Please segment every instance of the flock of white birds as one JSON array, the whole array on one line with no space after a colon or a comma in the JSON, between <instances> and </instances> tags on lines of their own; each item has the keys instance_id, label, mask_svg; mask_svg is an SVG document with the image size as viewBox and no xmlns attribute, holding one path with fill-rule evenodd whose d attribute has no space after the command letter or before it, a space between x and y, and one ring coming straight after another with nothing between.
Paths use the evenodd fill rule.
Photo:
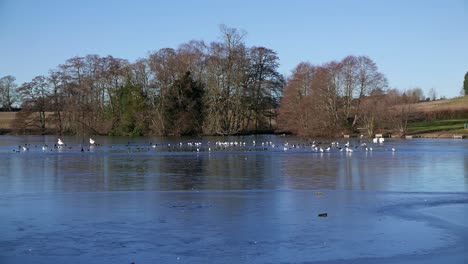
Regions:
<instances>
[{"instance_id":1,"label":"flock of white birds","mask_svg":"<svg viewBox=\"0 0 468 264\"><path fill-rule=\"evenodd\" d=\"M339 141L325 142L319 142L313 141L309 143L297 143L291 144L287 142L279 143L275 143L271 141L257 142L254 139L252 142L238 141L229 141L203 142L180 142L176 144L167 143L163 144L154 144L152 143L139 145L129 143L125 145L125 149L129 152L161 151L180 152L201 152L230 151L275 151L279 152L296 151L305 151L315 153L324 153L339 152L352 153L356 151L371 152L375 149L390 151L395 152L395 148L384 148L385 138L373 138L372 141L365 142L362 138L353 145L348 141L344 143ZM44 145L41 148L43 152L61 151L68 150L78 150L82 152L89 151L94 151L97 147L102 148L106 147L97 143L93 138L89 138L89 144L79 144L76 146L68 146L61 138L57 138L57 143L52 146ZM32 148L30 144L25 144L19 147L15 152L28 152ZM109 145L108 148L115 148L116 146ZM39 147L34 145L33 150Z\"/></svg>"}]
</instances>

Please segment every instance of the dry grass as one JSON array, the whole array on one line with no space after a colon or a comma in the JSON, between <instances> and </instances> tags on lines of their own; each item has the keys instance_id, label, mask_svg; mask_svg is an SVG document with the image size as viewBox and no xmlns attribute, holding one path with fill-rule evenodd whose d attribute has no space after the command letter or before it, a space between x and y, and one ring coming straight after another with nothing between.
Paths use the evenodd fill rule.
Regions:
<instances>
[{"instance_id":1,"label":"dry grass","mask_svg":"<svg viewBox=\"0 0 468 264\"><path fill-rule=\"evenodd\" d=\"M459 97L451 99L440 100L428 102L424 102L413 104L415 111L419 112L423 112L446 111L459 111L464 110L468 111L468 96L463 96L465 97Z\"/></svg>"},{"instance_id":2,"label":"dry grass","mask_svg":"<svg viewBox=\"0 0 468 264\"><path fill-rule=\"evenodd\" d=\"M14 120L16 116L16 112L0 112L0 129L12 129L13 124L13 120Z\"/></svg>"}]
</instances>

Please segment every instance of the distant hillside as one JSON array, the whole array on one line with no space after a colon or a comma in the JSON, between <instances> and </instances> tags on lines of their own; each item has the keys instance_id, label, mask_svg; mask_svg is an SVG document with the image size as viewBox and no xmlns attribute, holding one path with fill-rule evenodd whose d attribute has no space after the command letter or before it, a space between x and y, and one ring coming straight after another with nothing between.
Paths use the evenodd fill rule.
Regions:
<instances>
[{"instance_id":1,"label":"distant hillside","mask_svg":"<svg viewBox=\"0 0 468 264\"><path fill-rule=\"evenodd\" d=\"M459 97L451 99L438 100L434 101L426 102L422 102L415 104L414 103L415 111L417 112L421 112L444 111L464 111L462 110L468 111L468 96L463 96L465 97Z\"/></svg>"},{"instance_id":2,"label":"distant hillside","mask_svg":"<svg viewBox=\"0 0 468 264\"><path fill-rule=\"evenodd\" d=\"M417 121L410 122L408 129L409 134L414 135L419 135L425 137L453 137L453 135L468 135L468 129L464 128L468 121L468 96L455 98L428 102L417 103L413 105L414 116L416 116Z\"/></svg>"}]
</instances>

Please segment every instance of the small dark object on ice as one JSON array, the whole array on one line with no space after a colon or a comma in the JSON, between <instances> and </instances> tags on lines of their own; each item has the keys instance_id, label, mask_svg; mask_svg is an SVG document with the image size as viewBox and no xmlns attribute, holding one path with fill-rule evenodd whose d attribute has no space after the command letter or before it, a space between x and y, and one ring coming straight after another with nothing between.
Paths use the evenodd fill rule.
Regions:
<instances>
[{"instance_id":1,"label":"small dark object on ice","mask_svg":"<svg viewBox=\"0 0 468 264\"><path fill-rule=\"evenodd\" d=\"M326 217L329 215L326 213L322 213L318 214L318 217Z\"/></svg>"}]
</instances>

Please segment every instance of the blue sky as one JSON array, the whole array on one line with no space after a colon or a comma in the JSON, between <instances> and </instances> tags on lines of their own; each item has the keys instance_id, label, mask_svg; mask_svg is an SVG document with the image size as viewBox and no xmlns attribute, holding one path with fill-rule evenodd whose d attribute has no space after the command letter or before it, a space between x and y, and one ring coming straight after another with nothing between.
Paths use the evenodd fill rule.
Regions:
<instances>
[{"instance_id":1,"label":"blue sky","mask_svg":"<svg viewBox=\"0 0 468 264\"><path fill-rule=\"evenodd\" d=\"M16 76L18 84L31 80L35 75L45 74L70 57L91 54L110 55L131 61L146 56L148 52L167 47L177 48L178 45L193 39L209 42L218 40L220 23L247 31L245 42L250 46L263 46L275 50L280 58L280 72L287 76L300 61L308 61L314 64L319 64L333 60L339 60L348 55L366 55L372 58L388 79L391 86L401 90L418 87L425 91L434 88L439 96L452 97L458 96L462 87L464 74L468 71L468 0L427 1L413 0L337 1L294 1L256 1L250 0L222 1L209 0L188 1L177 0L165 1L93 1L89 0L73 1L47 0L38 1L12 0L0 0L0 76L11 75Z\"/></svg>"}]
</instances>

